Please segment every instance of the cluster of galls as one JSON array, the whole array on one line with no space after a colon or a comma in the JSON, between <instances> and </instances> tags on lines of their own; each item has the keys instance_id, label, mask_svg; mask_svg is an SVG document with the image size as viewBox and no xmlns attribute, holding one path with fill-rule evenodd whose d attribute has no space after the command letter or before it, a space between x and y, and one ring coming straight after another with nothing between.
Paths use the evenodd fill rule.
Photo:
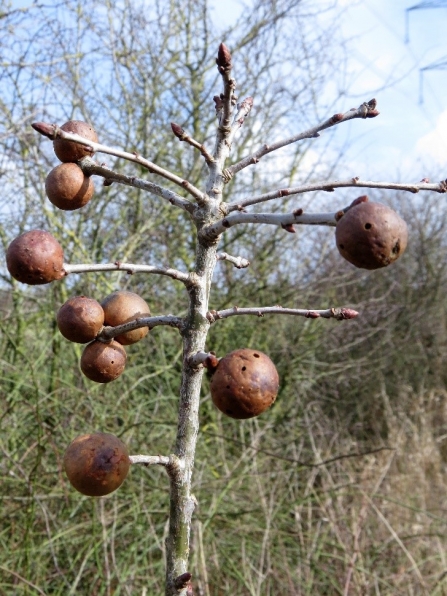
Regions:
<instances>
[{"instance_id":1,"label":"cluster of galls","mask_svg":"<svg viewBox=\"0 0 447 596\"><path fill-rule=\"evenodd\" d=\"M115 291L100 303L94 299L83 296L78 296L71 298L61 306L57 315L57 321L58 327L63 336L70 341L83 344L88 344L84 349L80 364L82 372L91 380L100 383L107 383L114 380L120 376L124 370L127 358L126 352L123 346L136 343L146 336L148 332L148 327L142 327L116 336L114 340L104 341L96 339L105 325L115 327L142 317L150 316L150 311L146 302L137 294L127 291Z\"/></svg>"},{"instance_id":2,"label":"cluster of galls","mask_svg":"<svg viewBox=\"0 0 447 596\"><path fill-rule=\"evenodd\" d=\"M117 378L124 370L127 357L123 346L135 343L148 334L148 326L120 334L110 341L102 341L98 338L104 326L116 326L150 314L149 307L141 297L131 292L119 291L111 294L101 303L84 296L70 298L60 309L57 316L57 324L63 336L71 341L86 344L81 359L81 370L89 379L101 383L107 383ZM371 269L383 268L395 261L405 250L408 237L407 226L397 213L384 205L371 202L366 196L357 198L345 211L338 213L336 229L336 243L341 256L357 267ZM235 419L248 419L259 415L270 407L276 399L279 387L279 378L276 368L268 356L259 351L248 349L239 349L209 363L208 368L212 376L210 386L213 403L223 413ZM90 496L102 496L111 493L121 485L129 471L130 461L126 446L114 435L99 432L78 437L69 445L64 457L64 467L70 483L81 493ZM33 285L43 284L60 279L65 275L62 246L49 233L42 230L32 230L21 235L12 242L7 251L7 267L12 276L19 281ZM87 204L94 192L93 183L77 164L83 157L92 155L92 148L57 138L54 143L55 154L63 163L52 170L46 180L46 193L52 203L62 210L75 210ZM96 133L87 123L71 120L62 126L62 130L78 134L97 143Z\"/></svg>"},{"instance_id":3,"label":"cluster of galls","mask_svg":"<svg viewBox=\"0 0 447 596\"><path fill-rule=\"evenodd\" d=\"M86 205L92 197L94 192L94 185L92 179L85 175L83 171L77 164L82 158L93 155L92 147L58 138L53 141L54 151L59 160L63 163L51 170L46 179L45 186L47 197L58 209L70 211L78 209ZM60 127L63 131L79 135L97 144L98 138L94 129L86 123L81 121L69 121Z\"/></svg>"},{"instance_id":4,"label":"cluster of galls","mask_svg":"<svg viewBox=\"0 0 447 596\"><path fill-rule=\"evenodd\" d=\"M276 399L279 387L279 377L275 366L268 356L259 351L248 349L238 349L207 366L212 375L210 387L213 402L220 411L234 419L248 419L259 415L270 407ZM88 496L103 496L109 494L121 486L129 471L130 463L127 447L116 436L106 433L97 432L77 437L68 447L64 456L64 469L71 484L79 492ZM72 341L79 341L79 338L89 338L98 331L101 305L95 301L84 297L70 299L60 310L58 316L58 325L64 335ZM107 298L103 303L107 311L107 304L115 301L116 292ZM101 342L93 341L85 350Z\"/></svg>"}]
</instances>

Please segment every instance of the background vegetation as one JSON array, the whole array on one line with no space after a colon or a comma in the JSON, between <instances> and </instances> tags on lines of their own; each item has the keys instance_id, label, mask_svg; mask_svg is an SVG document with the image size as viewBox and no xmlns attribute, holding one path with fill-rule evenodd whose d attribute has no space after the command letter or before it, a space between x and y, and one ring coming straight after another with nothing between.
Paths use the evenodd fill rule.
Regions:
<instances>
[{"instance_id":1,"label":"background vegetation","mask_svg":"<svg viewBox=\"0 0 447 596\"><path fill-rule=\"evenodd\" d=\"M273 409L258 419L241 422L225 418L214 408L205 382L194 483L199 505L194 519L192 569L197 595L439 595L446 594L447 421L445 360L447 347L446 310L447 273L445 260L447 215L440 198L371 193L370 197L392 204L409 222L411 243L405 256L388 271L367 272L353 269L336 254L332 230L300 230L294 235L265 227L230 230L221 249L250 258L250 268L241 272L222 262L218 266L211 308L257 304L319 308L346 305L360 310L360 319L342 324L332 321L235 318L212 326L208 347L221 355L239 347L255 347L269 354L278 367L282 388ZM213 56L222 38L232 50L240 97L254 95L255 108L233 150L233 160L264 141L301 129L344 107L336 92L325 102L326 81L334 91L334 72L343 72L343 47L332 24L329 5L324 28L311 2L258 0L255 12L244 15L234 29L223 32L212 21L207 0L181 0L113 3L79 0L15 10L0 2L0 174L2 181L0 232L3 250L20 231L42 226L62 242L68 262L126 261L169 264L187 270L193 257L192 229L186 217L152 197L117 185L98 189L94 199L81 213L56 212L44 195L44 179L56 162L50 145L28 126L34 119L62 123L72 117L92 121L102 142L134 150L198 183L204 172L200 157L173 137L168 123L175 120L197 138L211 141L215 122L212 98L219 90ZM129 349L129 363L123 377L109 385L95 385L81 375L78 364L81 348L64 340L55 326L55 312L70 295L83 293L100 300L116 288L127 288L142 294L155 314L182 314L187 306L183 288L155 276L86 273L49 286L30 288L12 281L1 263L0 315L0 593L19 595L147 595L163 593L168 484L162 469L137 468L119 491L105 499L85 499L70 488L60 466L64 450L76 435L95 430L114 432L129 444L132 453L169 454L173 440L181 359L179 338L172 329L156 328L144 342ZM305 165L306 142L233 180L228 189L230 198L317 178ZM301 198L295 207L341 207L354 198L351 192ZM312 146L323 155L317 176L344 171L342 154L336 163L323 162L329 132ZM135 173L135 168L108 158L108 166Z\"/></svg>"}]
</instances>

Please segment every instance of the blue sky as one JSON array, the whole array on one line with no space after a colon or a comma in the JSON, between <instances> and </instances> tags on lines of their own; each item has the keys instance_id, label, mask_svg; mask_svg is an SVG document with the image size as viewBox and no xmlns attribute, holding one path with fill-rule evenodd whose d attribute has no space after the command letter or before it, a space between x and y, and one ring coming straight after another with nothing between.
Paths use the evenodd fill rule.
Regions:
<instances>
[{"instance_id":1,"label":"blue sky","mask_svg":"<svg viewBox=\"0 0 447 596\"><path fill-rule=\"evenodd\" d=\"M376 97L380 116L372 121L347 123L337 127L333 142L334 157L340 148L347 146L345 163L352 169L343 171L340 176L353 175L368 179L419 181L422 177L447 178L447 69L425 71L423 103L420 103L420 69L444 58L447 63L447 0L438 0L431 4L441 4L442 8L411 10L409 18L409 43L405 43L406 8L431 3L418 0L338 0L336 11L339 26L349 48L347 96L340 99L339 112L357 106L363 101ZM229 25L236 21L241 10L241 2L237 0L210 0L219 24ZM306 156L309 166L320 159L317 148ZM327 5L328 0L309 0L313 8ZM25 4L24 0L13 0L14 7ZM255 0L245 0L245 5L251 6ZM237 60L235 60L235 75L237 80Z\"/></svg>"},{"instance_id":2,"label":"blue sky","mask_svg":"<svg viewBox=\"0 0 447 596\"><path fill-rule=\"evenodd\" d=\"M409 14L409 43L405 43L405 17L407 8L424 3L416 0L338 0L339 23L344 37L348 39L349 55L348 65L349 81L340 111L358 106L362 101L376 96L380 116L372 121L344 124L339 127L334 138L334 149L349 140L347 156L352 171L343 173L384 180L419 180L423 177L447 178L447 69L426 71L423 76L424 88L423 103L420 103L420 69L443 58L447 61L447 0L442 8L412 10ZM241 5L236 0L215 1L214 9L222 22L230 24L237 18ZM320 0L314 0L313 7L317 6Z\"/></svg>"}]
</instances>

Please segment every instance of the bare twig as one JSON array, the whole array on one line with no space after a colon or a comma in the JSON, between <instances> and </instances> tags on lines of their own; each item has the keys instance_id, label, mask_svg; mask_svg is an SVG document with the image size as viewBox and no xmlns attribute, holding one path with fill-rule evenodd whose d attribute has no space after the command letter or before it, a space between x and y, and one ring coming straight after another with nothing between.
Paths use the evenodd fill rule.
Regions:
<instances>
[{"instance_id":1,"label":"bare twig","mask_svg":"<svg viewBox=\"0 0 447 596\"><path fill-rule=\"evenodd\" d=\"M188 358L188 362L189 366L193 367L197 367L202 365L209 370L212 370L216 368L219 360L214 352L209 352L199 351Z\"/></svg>"},{"instance_id":2,"label":"bare twig","mask_svg":"<svg viewBox=\"0 0 447 596\"><path fill-rule=\"evenodd\" d=\"M320 132L337 124L356 118L371 118L376 116L380 113L376 109L376 100L372 98L369 102L365 102L356 109L352 109L344 114L339 113L334 115L322 123L289 138L269 145L265 144L259 149L239 162L227 168L228 175L231 177L238 172L248 166L256 163L265 155L292 143L305 139L318 137Z\"/></svg>"},{"instance_id":3,"label":"bare twig","mask_svg":"<svg viewBox=\"0 0 447 596\"><path fill-rule=\"evenodd\" d=\"M329 319L334 318L338 320L344 320L356 318L359 313L353 309L345 308L332 308L324 310L296 309L284 308L278 305L269 307L260 307L240 308L236 306L231 308L218 311L212 310L207 313L207 318L212 324L218 320L227 318L232 316L247 315L252 315L262 317L268 314L274 314L300 316L307 318L315 319L320 317Z\"/></svg>"},{"instance_id":4,"label":"bare twig","mask_svg":"<svg viewBox=\"0 0 447 596\"><path fill-rule=\"evenodd\" d=\"M171 315L163 315L161 316L155 316L139 317L129 322L113 327L109 326L105 326L97 336L96 339L102 341L108 341L117 336L130 331L144 327L151 329L157 326L170 326L178 329L182 329L185 321L181 318Z\"/></svg>"},{"instance_id":5,"label":"bare twig","mask_svg":"<svg viewBox=\"0 0 447 596\"><path fill-rule=\"evenodd\" d=\"M232 63L232 59L230 51L224 43L220 43L218 50L218 55L216 59L218 70L222 77L224 86L224 90L221 96L221 106L222 110L220 116L219 128L223 132L227 134L231 131L230 121L233 108L235 81L231 77Z\"/></svg>"},{"instance_id":6,"label":"bare twig","mask_svg":"<svg viewBox=\"0 0 447 596\"><path fill-rule=\"evenodd\" d=\"M84 138L76 134L66 132L60 129L58 126L40 122L32 123L32 126L36 131L52 140L59 138L80 143L91 148L93 152L106 153L138 164L148 169L149 172L159 175L183 188L201 204L207 199L203 193L189 182L166 170L144 158L136 152L132 153L124 151L94 142Z\"/></svg>"},{"instance_id":7,"label":"bare twig","mask_svg":"<svg viewBox=\"0 0 447 596\"><path fill-rule=\"evenodd\" d=\"M131 464L142 464L146 466L153 465L159 465L166 466L170 465L171 461L171 456L164 456L158 455L154 456L144 455L131 455L129 457Z\"/></svg>"},{"instance_id":8,"label":"bare twig","mask_svg":"<svg viewBox=\"0 0 447 596\"><path fill-rule=\"evenodd\" d=\"M98 175L103 177L105 185L109 185L114 182L144 190L156 195L166 200L173 205L191 213L195 210L195 205L174 192L149 181L133 176L129 176L115 172L103 164L99 164L89 157L85 157L78 164L86 175Z\"/></svg>"},{"instance_id":9,"label":"bare twig","mask_svg":"<svg viewBox=\"0 0 447 596\"><path fill-rule=\"evenodd\" d=\"M208 152L204 145L200 143L191 137L182 127L175 123L171 123L171 127L174 134L179 140L185 142L191 146L199 150L202 155L205 159L206 163L209 164L215 161L214 157Z\"/></svg>"},{"instance_id":10,"label":"bare twig","mask_svg":"<svg viewBox=\"0 0 447 596\"><path fill-rule=\"evenodd\" d=\"M420 191L428 191L442 193L447 193L447 180L432 184L429 183L425 180L420 183L400 183L386 182L364 181L356 177L345 180L336 180L307 184L302 186L280 189L275 190L256 197L251 197L244 200L228 204L227 208L227 212L240 211L246 207L268 201L274 199L292 195L301 194L314 191L321 191L332 192L336 188L348 187L367 188L375 188L407 191L413 193L417 193Z\"/></svg>"},{"instance_id":11,"label":"bare twig","mask_svg":"<svg viewBox=\"0 0 447 596\"><path fill-rule=\"evenodd\" d=\"M222 253L217 253L216 258L217 256L217 260L225 260L233 264L236 268L240 269L248 267L250 265L250 261L244 258L240 257L241 256L237 257L232 256L225 252L220 252Z\"/></svg>"},{"instance_id":12,"label":"bare twig","mask_svg":"<svg viewBox=\"0 0 447 596\"><path fill-rule=\"evenodd\" d=\"M281 226L288 231L294 231L289 227L294 224L313 225L336 226L336 212L330 213L308 213L304 214L302 209L298 209L293 212L284 214L260 213L246 213L240 212L231 214L211 225L206 226L202 229L201 234L204 239L211 240L223 233L227 229L235 225L251 223L258 224L268 224Z\"/></svg>"},{"instance_id":13,"label":"bare twig","mask_svg":"<svg viewBox=\"0 0 447 596\"><path fill-rule=\"evenodd\" d=\"M124 271L130 274L139 273L146 273L163 275L182 282L183 283L188 286L194 284L193 280L189 274L170 268L136 264L117 261L113 263L81 264L70 264L64 263L63 267L66 274L77 273L83 273L101 271Z\"/></svg>"}]
</instances>

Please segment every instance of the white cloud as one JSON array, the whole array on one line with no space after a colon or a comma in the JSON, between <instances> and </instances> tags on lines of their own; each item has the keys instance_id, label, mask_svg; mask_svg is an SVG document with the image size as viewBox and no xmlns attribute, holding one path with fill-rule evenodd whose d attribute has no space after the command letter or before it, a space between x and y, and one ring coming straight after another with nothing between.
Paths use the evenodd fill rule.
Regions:
<instances>
[{"instance_id":1,"label":"white cloud","mask_svg":"<svg viewBox=\"0 0 447 596\"><path fill-rule=\"evenodd\" d=\"M437 164L442 165L442 164L447 165L447 110L444 110L438 118L434 129L419 139L416 144L416 154L425 161L432 160Z\"/></svg>"}]
</instances>

